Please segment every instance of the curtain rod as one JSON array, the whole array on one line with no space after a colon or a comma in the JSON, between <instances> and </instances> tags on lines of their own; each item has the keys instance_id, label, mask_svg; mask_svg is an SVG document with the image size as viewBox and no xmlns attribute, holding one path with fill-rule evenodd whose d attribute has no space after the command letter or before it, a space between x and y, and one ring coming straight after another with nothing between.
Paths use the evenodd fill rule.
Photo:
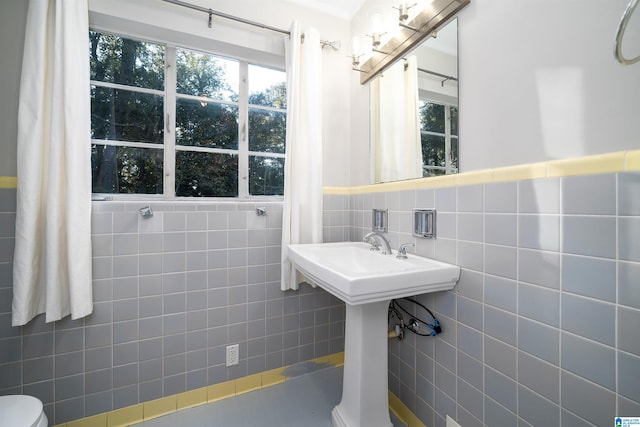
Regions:
<instances>
[{"instance_id":1,"label":"curtain rod","mask_svg":"<svg viewBox=\"0 0 640 427\"><path fill-rule=\"evenodd\" d=\"M456 81L457 83L458 79L458 78L451 76L450 76L433 71L426 69L418 67L417 71L432 75L446 79L442 82L449 80ZM404 67L405 72L408 68L408 64L405 62ZM406 61L408 61L406 57L401 58L405 61Z\"/></svg>"},{"instance_id":2,"label":"curtain rod","mask_svg":"<svg viewBox=\"0 0 640 427\"><path fill-rule=\"evenodd\" d=\"M210 28L212 24L212 15L239 22L249 25L261 28L280 33L287 35L291 35L289 31L273 27L257 22L241 18L203 7L182 1L178 0L162 0L162 1L180 6L199 11L209 14L209 22L208 24Z\"/></svg>"},{"instance_id":3,"label":"curtain rod","mask_svg":"<svg viewBox=\"0 0 640 427\"><path fill-rule=\"evenodd\" d=\"M458 79L456 77L450 76L436 72L421 68L417 68L418 71L429 74L446 79L447 80L458 81Z\"/></svg>"}]
</instances>

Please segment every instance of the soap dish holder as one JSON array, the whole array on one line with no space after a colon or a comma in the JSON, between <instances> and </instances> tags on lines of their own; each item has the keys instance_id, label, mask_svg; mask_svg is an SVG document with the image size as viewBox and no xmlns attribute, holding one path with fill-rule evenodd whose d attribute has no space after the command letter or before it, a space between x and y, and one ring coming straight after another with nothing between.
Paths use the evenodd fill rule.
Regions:
<instances>
[{"instance_id":1,"label":"soap dish holder","mask_svg":"<svg viewBox=\"0 0 640 427\"><path fill-rule=\"evenodd\" d=\"M436 209L413 209L413 236L431 239L436 239Z\"/></svg>"}]
</instances>

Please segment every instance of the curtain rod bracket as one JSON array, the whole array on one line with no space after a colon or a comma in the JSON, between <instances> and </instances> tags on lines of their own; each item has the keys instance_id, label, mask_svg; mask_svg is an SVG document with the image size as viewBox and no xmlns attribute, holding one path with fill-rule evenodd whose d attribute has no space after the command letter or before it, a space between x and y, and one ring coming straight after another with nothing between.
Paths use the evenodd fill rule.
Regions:
<instances>
[{"instance_id":1,"label":"curtain rod bracket","mask_svg":"<svg viewBox=\"0 0 640 427\"><path fill-rule=\"evenodd\" d=\"M329 46L327 47L329 47L336 51L339 50L340 50L341 44L339 40L333 41L326 40L322 40L320 41L322 48Z\"/></svg>"}]
</instances>

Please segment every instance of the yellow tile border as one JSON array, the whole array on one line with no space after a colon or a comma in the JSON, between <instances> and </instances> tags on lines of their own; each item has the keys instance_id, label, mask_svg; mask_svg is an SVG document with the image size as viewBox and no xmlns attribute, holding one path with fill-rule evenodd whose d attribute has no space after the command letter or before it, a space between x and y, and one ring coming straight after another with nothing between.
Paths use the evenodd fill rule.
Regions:
<instances>
[{"instance_id":1,"label":"yellow tile border","mask_svg":"<svg viewBox=\"0 0 640 427\"><path fill-rule=\"evenodd\" d=\"M125 427L131 424L142 422L144 420L143 415L143 404L139 404L131 406L112 411L107 413L107 427Z\"/></svg>"},{"instance_id":2,"label":"yellow tile border","mask_svg":"<svg viewBox=\"0 0 640 427\"><path fill-rule=\"evenodd\" d=\"M394 394L390 390L388 393L389 409L405 424L409 427L426 427L424 423Z\"/></svg>"},{"instance_id":3,"label":"yellow tile border","mask_svg":"<svg viewBox=\"0 0 640 427\"><path fill-rule=\"evenodd\" d=\"M337 187L325 186L327 187L323 187L323 194L328 195L349 195L349 188L347 187Z\"/></svg>"},{"instance_id":4,"label":"yellow tile border","mask_svg":"<svg viewBox=\"0 0 640 427\"><path fill-rule=\"evenodd\" d=\"M340 353L336 353L329 356L330 358L330 362L332 366L343 366L344 364L344 352L338 352Z\"/></svg>"},{"instance_id":5,"label":"yellow tile border","mask_svg":"<svg viewBox=\"0 0 640 427\"><path fill-rule=\"evenodd\" d=\"M260 373L239 378L235 380L236 384L236 395L242 394L261 389L262 387L262 377Z\"/></svg>"},{"instance_id":6,"label":"yellow tile border","mask_svg":"<svg viewBox=\"0 0 640 427\"><path fill-rule=\"evenodd\" d=\"M284 374L288 366L278 368L247 376L233 380L142 403L89 417L60 424L55 427L123 427L184 409L203 404L217 401L245 393L285 382L288 377ZM322 364L327 364L331 366L343 366L345 353L341 352L307 361Z\"/></svg>"},{"instance_id":7,"label":"yellow tile border","mask_svg":"<svg viewBox=\"0 0 640 427\"><path fill-rule=\"evenodd\" d=\"M548 177L558 177L578 175L597 174L613 172L621 172L625 170L625 159L628 152L615 152L606 154L582 157L576 159L558 160L549 162Z\"/></svg>"},{"instance_id":8,"label":"yellow tile border","mask_svg":"<svg viewBox=\"0 0 640 427\"><path fill-rule=\"evenodd\" d=\"M268 371L262 372L261 376L262 378L262 386L265 387L282 383L286 381L286 376L284 373L285 368L278 368Z\"/></svg>"},{"instance_id":9,"label":"yellow tile border","mask_svg":"<svg viewBox=\"0 0 640 427\"><path fill-rule=\"evenodd\" d=\"M547 178L547 170L548 168L546 163L531 163L533 164L519 165L493 169L493 182L504 182L528 180L543 178Z\"/></svg>"},{"instance_id":10,"label":"yellow tile border","mask_svg":"<svg viewBox=\"0 0 640 427\"><path fill-rule=\"evenodd\" d=\"M215 384L207 387L207 396L208 402L213 402L227 398L235 396L236 392L236 385L235 381L228 381L221 383Z\"/></svg>"},{"instance_id":11,"label":"yellow tile border","mask_svg":"<svg viewBox=\"0 0 640 427\"><path fill-rule=\"evenodd\" d=\"M0 176L0 188L9 188L7 189L17 188L17 177L11 176Z\"/></svg>"},{"instance_id":12,"label":"yellow tile border","mask_svg":"<svg viewBox=\"0 0 640 427\"><path fill-rule=\"evenodd\" d=\"M201 388L179 394L176 397L176 410L184 409L200 405L208 402L208 391L206 387Z\"/></svg>"},{"instance_id":13,"label":"yellow tile border","mask_svg":"<svg viewBox=\"0 0 640 427\"><path fill-rule=\"evenodd\" d=\"M640 150L639 150L631 152L627 152L626 160L625 165L625 171L639 171L640 169Z\"/></svg>"},{"instance_id":14,"label":"yellow tile border","mask_svg":"<svg viewBox=\"0 0 640 427\"><path fill-rule=\"evenodd\" d=\"M65 424L66 427L106 427L107 423L107 414L103 413L76 421L72 421Z\"/></svg>"},{"instance_id":15,"label":"yellow tile border","mask_svg":"<svg viewBox=\"0 0 640 427\"><path fill-rule=\"evenodd\" d=\"M143 403L143 416L144 420L152 419L157 417L171 413L176 411L177 407L177 396L181 395L174 395L150 401L148 401Z\"/></svg>"},{"instance_id":16,"label":"yellow tile border","mask_svg":"<svg viewBox=\"0 0 640 427\"><path fill-rule=\"evenodd\" d=\"M459 174L367 185L347 187L323 187L323 193L333 195L350 195L432 188L440 188L456 186L537 179L543 178L623 172L640 171L640 150L631 150L566 159L554 160L543 162L474 171Z\"/></svg>"}]
</instances>

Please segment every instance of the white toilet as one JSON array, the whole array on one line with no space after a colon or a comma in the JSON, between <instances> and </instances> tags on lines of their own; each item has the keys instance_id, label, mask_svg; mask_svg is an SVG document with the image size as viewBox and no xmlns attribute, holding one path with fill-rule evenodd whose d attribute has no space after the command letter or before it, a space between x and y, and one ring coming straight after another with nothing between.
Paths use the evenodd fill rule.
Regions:
<instances>
[{"instance_id":1,"label":"white toilet","mask_svg":"<svg viewBox=\"0 0 640 427\"><path fill-rule=\"evenodd\" d=\"M0 396L0 425L3 427L47 427L48 423L46 415L43 411L43 406L41 401L35 397L24 395L8 395L4 396Z\"/></svg>"}]
</instances>

